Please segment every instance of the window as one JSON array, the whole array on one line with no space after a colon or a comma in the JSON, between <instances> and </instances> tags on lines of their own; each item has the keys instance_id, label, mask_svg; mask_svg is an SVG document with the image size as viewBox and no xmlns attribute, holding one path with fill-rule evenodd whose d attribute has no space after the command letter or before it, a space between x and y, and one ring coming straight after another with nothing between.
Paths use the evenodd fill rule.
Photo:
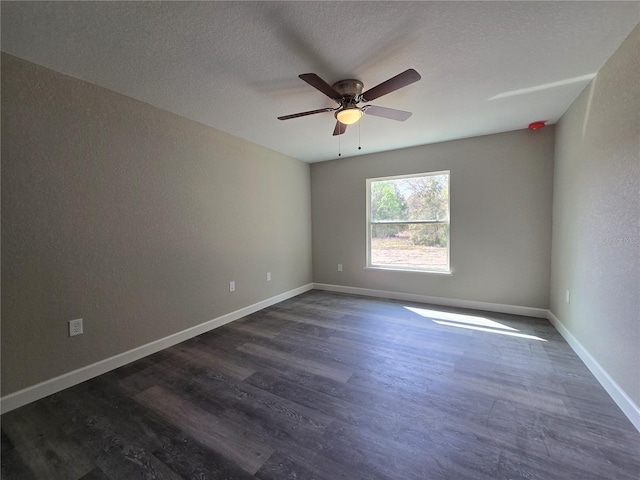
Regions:
<instances>
[{"instance_id":1,"label":"window","mask_svg":"<svg viewBox=\"0 0 640 480\"><path fill-rule=\"evenodd\" d=\"M378 268L449 273L449 171L369 179L367 181L367 267Z\"/></svg>"}]
</instances>

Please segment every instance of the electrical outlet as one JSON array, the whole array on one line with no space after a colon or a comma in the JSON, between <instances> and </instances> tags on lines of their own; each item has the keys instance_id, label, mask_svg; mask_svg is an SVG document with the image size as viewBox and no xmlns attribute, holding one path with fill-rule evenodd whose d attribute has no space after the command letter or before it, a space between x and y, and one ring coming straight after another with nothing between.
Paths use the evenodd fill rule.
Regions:
<instances>
[{"instance_id":1,"label":"electrical outlet","mask_svg":"<svg viewBox=\"0 0 640 480\"><path fill-rule=\"evenodd\" d=\"M340 272L344 271L343 270L343 266L342 264L338 264L337 266L337 270Z\"/></svg>"},{"instance_id":2,"label":"electrical outlet","mask_svg":"<svg viewBox=\"0 0 640 480\"><path fill-rule=\"evenodd\" d=\"M271 272L267 272L266 276L266 280L269 281L271 281Z\"/></svg>"},{"instance_id":3,"label":"electrical outlet","mask_svg":"<svg viewBox=\"0 0 640 480\"><path fill-rule=\"evenodd\" d=\"M234 292L236 287L235 282L236 281L233 281L229 282L229 290L230 292Z\"/></svg>"},{"instance_id":4,"label":"electrical outlet","mask_svg":"<svg viewBox=\"0 0 640 480\"><path fill-rule=\"evenodd\" d=\"M81 318L79 319L71 320L67 323L69 323L69 337L83 334L83 319Z\"/></svg>"}]
</instances>

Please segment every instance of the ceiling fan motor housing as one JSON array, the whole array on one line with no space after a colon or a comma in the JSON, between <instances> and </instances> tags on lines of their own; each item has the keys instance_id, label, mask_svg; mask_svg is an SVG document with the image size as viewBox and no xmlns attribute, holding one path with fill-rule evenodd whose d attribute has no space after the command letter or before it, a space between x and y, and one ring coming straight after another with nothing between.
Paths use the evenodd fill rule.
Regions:
<instances>
[{"instance_id":1,"label":"ceiling fan motor housing","mask_svg":"<svg viewBox=\"0 0 640 480\"><path fill-rule=\"evenodd\" d=\"M362 92L363 88L363 84L361 81L354 79L347 79L345 80L341 80L333 84L333 88L344 97L350 97L355 98L359 96Z\"/></svg>"}]
</instances>

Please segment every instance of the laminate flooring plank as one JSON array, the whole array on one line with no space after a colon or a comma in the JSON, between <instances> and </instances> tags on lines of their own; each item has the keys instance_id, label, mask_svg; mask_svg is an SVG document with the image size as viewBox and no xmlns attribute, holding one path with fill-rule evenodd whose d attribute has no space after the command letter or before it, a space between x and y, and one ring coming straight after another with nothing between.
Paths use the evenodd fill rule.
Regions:
<instances>
[{"instance_id":1,"label":"laminate flooring plank","mask_svg":"<svg viewBox=\"0 0 640 480\"><path fill-rule=\"evenodd\" d=\"M434 353L441 353L448 358L461 354L464 350L452 346L415 338L401 342L397 341L398 335L392 334L379 335L371 334L375 339L375 344L367 343L367 333L358 334L357 341L350 341L340 332L335 330L328 332L319 339L315 335L301 334L293 329L284 329L282 333L273 339L274 344L281 343L296 345L301 349L311 352L315 355L338 355L352 358L355 365L361 365L374 361L378 358L410 359L417 363L428 364L434 357ZM412 354L404 349L408 346L413 346L416 350ZM385 347L381 348L378 344L381 337L385 340ZM368 357L360 359L364 354Z\"/></svg>"},{"instance_id":2,"label":"laminate flooring plank","mask_svg":"<svg viewBox=\"0 0 640 480\"><path fill-rule=\"evenodd\" d=\"M187 434L182 433L171 437L163 437L161 447L153 451L153 455L165 464L169 466L183 478L188 479L229 480L250 480L255 478L239 466L213 450L208 449Z\"/></svg>"},{"instance_id":3,"label":"laminate flooring plank","mask_svg":"<svg viewBox=\"0 0 640 480\"><path fill-rule=\"evenodd\" d=\"M260 444L242 436L240 432L236 431L218 417L198 408L176 395L166 390L156 386L136 395L135 399L189 433L193 437L210 448L217 451L237 464L252 475L257 471L273 452L270 447Z\"/></svg>"},{"instance_id":4,"label":"laminate flooring plank","mask_svg":"<svg viewBox=\"0 0 640 480\"><path fill-rule=\"evenodd\" d=\"M381 363L382 357L371 351L368 356L376 359L369 362L364 362L362 355L345 348L333 346L324 340L320 341L314 337L308 338L298 337L283 333L268 341L249 342L253 345L258 345L267 349L276 350L280 355L270 357L274 360L281 361L286 356L294 357L298 365L304 366L310 364L315 367L311 371L319 373L318 364L323 365L322 369L329 367L344 372L352 372L356 369L360 368L363 363L372 363L377 364ZM325 375L329 377L343 382L345 377L341 375ZM256 354L242 346L239 350L245 353Z\"/></svg>"},{"instance_id":5,"label":"laminate flooring plank","mask_svg":"<svg viewBox=\"0 0 640 480\"><path fill-rule=\"evenodd\" d=\"M164 463L171 466L173 470L180 474L182 479L223 480L255 480L255 477L239 467L225 459L221 459L205 451L194 450L186 448L184 444L174 441L169 441L164 444L164 449L153 452L154 456Z\"/></svg>"},{"instance_id":6,"label":"laminate flooring plank","mask_svg":"<svg viewBox=\"0 0 640 480\"><path fill-rule=\"evenodd\" d=\"M164 422L151 411L146 410L125 393L117 388L108 374L83 385L80 389L69 389L61 394L71 393L64 399L76 419L72 428L76 437L84 439L83 446L91 452L100 468L110 478L176 478L175 472L179 472L181 478L209 478L213 479L248 478L238 475L243 472L214 451L205 449L190 437L183 434L182 430ZM185 477L180 469L199 474ZM229 470L237 474L231 477L227 475Z\"/></svg>"},{"instance_id":7,"label":"laminate flooring plank","mask_svg":"<svg viewBox=\"0 0 640 480\"><path fill-rule=\"evenodd\" d=\"M272 348L268 348L254 343L247 343L238 348L239 351L285 364L292 365L300 369L308 371L312 373L339 381L346 382L353 372L347 370L335 367L309 359L305 359L298 356L288 354Z\"/></svg>"},{"instance_id":8,"label":"laminate flooring plank","mask_svg":"<svg viewBox=\"0 0 640 480\"><path fill-rule=\"evenodd\" d=\"M265 391L243 382L239 383L220 375L208 373L207 378L200 376L194 379L203 390L209 389L217 395L228 396L233 403L223 416L253 438L263 439L265 434L269 434L272 446L279 451L286 451L292 460L301 466L322 466L321 471L315 470L315 475L321 477L328 475L328 478L358 478L351 476L358 470L353 470L349 463L344 463L345 458L328 458L323 454L326 442L324 435L327 425L333 421L332 416L308 408L303 405Z\"/></svg>"},{"instance_id":9,"label":"laminate flooring plank","mask_svg":"<svg viewBox=\"0 0 640 480\"><path fill-rule=\"evenodd\" d=\"M412 374L420 374L420 367L433 369L433 362L423 355L419 356L405 354L401 356L398 352L388 348L377 348L362 342L351 342L340 337L332 336L328 338L323 342L319 342L313 337L305 337L295 336L286 331L274 339L272 345L276 345L281 349L288 345L295 345L309 357L332 362L340 362L346 366L359 369L363 367L370 368L377 368L389 370L389 364L382 364L392 359L399 363L414 360L409 367ZM422 351L430 351L428 346L422 345ZM448 351L450 359L452 352Z\"/></svg>"},{"instance_id":10,"label":"laminate flooring plank","mask_svg":"<svg viewBox=\"0 0 640 480\"><path fill-rule=\"evenodd\" d=\"M44 478L52 480L74 480L79 479L97 467L94 461L85 454L80 444L69 437L61 431L51 432L28 447L20 446L13 451L20 457L22 463L29 466L30 471L38 478Z\"/></svg>"},{"instance_id":11,"label":"laminate flooring plank","mask_svg":"<svg viewBox=\"0 0 640 480\"><path fill-rule=\"evenodd\" d=\"M0 478L5 479L37 480L38 478L31 469L24 461L19 452L12 448L11 450L3 451L0 457Z\"/></svg>"},{"instance_id":12,"label":"laminate flooring plank","mask_svg":"<svg viewBox=\"0 0 640 480\"><path fill-rule=\"evenodd\" d=\"M259 442L269 443L269 434L273 434L278 440L274 447L282 448L281 440L292 440L283 447L289 448L314 435L316 431L321 431L333 420L328 416L278 397L215 371L195 367L183 371L185 379L184 385L172 385L165 388L177 388L180 395L196 407L208 412L215 411L217 416L230 422L229 426L244 432ZM241 416L230 415L230 412L240 412L243 416L241 425L231 420Z\"/></svg>"},{"instance_id":13,"label":"laminate flooring plank","mask_svg":"<svg viewBox=\"0 0 640 480\"><path fill-rule=\"evenodd\" d=\"M266 315L265 311L263 310L228 324L226 328L230 331L239 330L245 333L248 333L254 336L261 336L267 338L272 338L276 336L286 324L291 323L284 320Z\"/></svg>"},{"instance_id":14,"label":"laminate flooring plank","mask_svg":"<svg viewBox=\"0 0 640 480\"><path fill-rule=\"evenodd\" d=\"M285 372L261 370L244 382L251 383L276 395L321 411L337 419L355 426L364 426L374 431L384 431L392 435L399 429L406 427L410 424L415 425L419 418L423 421L427 418L433 418L433 412L416 408L421 401L418 393L412 392L410 399L416 403L412 404L398 398L393 393L364 387L354 386L349 383L345 384L309 374L301 375L293 371ZM400 412L390 407L400 402L404 405ZM408 441L419 441L414 438Z\"/></svg>"},{"instance_id":15,"label":"laminate flooring plank","mask_svg":"<svg viewBox=\"0 0 640 480\"><path fill-rule=\"evenodd\" d=\"M339 420L352 422L356 425L370 421L373 412L368 409L332 395L328 395L317 390L312 390L306 387L262 372L258 372L246 380L247 383L270 393L275 396L323 413L329 418L334 418Z\"/></svg>"},{"instance_id":16,"label":"laminate flooring plank","mask_svg":"<svg viewBox=\"0 0 640 480\"><path fill-rule=\"evenodd\" d=\"M151 428L142 419L148 419L148 413L137 409L131 398L123 396L106 384L103 378L96 382L92 382L83 389L77 389L83 394L78 398L74 395L66 395L63 405L66 412L73 412L75 422L68 428L68 433L82 440L81 447L87 455L90 455L98 469L109 478L145 478L163 480L177 480L182 478L163 463L153 456L152 451L155 445L159 443L157 438L158 424Z\"/></svg>"},{"instance_id":17,"label":"laminate flooring plank","mask_svg":"<svg viewBox=\"0 0 640 480\"><path fill-rule=\"evenodd\" d=\"M374 435L370 432L359 428L354 429L336 422L331 432L333 438L331 444L350 451L360 464L369 466L385 478L410 478L414 479L431 478L455 478L462 480L479 478L476 471L472 476L464 474L456 468L455 464L449 462L444 449L438 451L438 445L434 442L425 448L399 443L396 439L381 435Z\"/></svg>"},{"instance_id":18,"label":"laminate flooring plank","mask_svg":"<svg viewBox=\"0 0 640 480\"><path fill-rule=\"evenodd\" d=\"M532 410L504 401L497 405L495 411L500 413L492 416L486 426L493 434L493 438L496 443L496 450L501 453L501 457L525 465L532 471L536 470L549 476L558 471L563 471L571 463L566 461L582 448L579 443L555 442L546 434L544 423L550 423L546 416ZM588 455L583 463L573 467L575 478L586 477L598 472L601 466L605 466L603 473L608 467L602 463L603 457L595 451L584 451L583 454Z\"/></svg>"},{"instance_id":19,"label":"laminate flooring plank","mask_svg":"<svg viewBox=\"0 0 640 480\"><path fill-rule=\"evenodd\" d=\"M93 461L86 455L78 442L63 431L62 427L69 417L62 416L55 409L56 405L51 403L45 406L28 405L24 408L16 410L2 417L3 432L7 439L11 439L13 444L18 445L13 450L13 455L19 458L21 463L29 466L29 470L38 478L73 480L80 478L96 467Z\"/></svg>"},{"instance_id":20,"label":"laminate flooring plank","mask_svg":"<svg viewBox=\"0 0 640 480\"><path fill-rule=\"evenodd\" d=\"M611 399L601 387L596 382L592 377L579 382L562 382L563 394L562 399L566 406L573 416L605 428L614 427L621 431L626 431L633 434L636 431L630 423L624 416L620 416L616 410L608 408L611 404ZM640 445L638 445L638 455L640 458Z\"/></svg>"},{"instance_id":21,"label":"laminate flooring plank","mask_svg":"<svg viewBox=\"0 0 640 480\"><path fill-rule=\"evenodd\" d=\"M253 477L238 465L214 449L207 448L206 444L200 441L199 436L191 436L182 424L176 425L171 422L165 422L163 415L156 415L154 411L146 409L136 401L131 401L127 406L126 418L133 421L133 425L128 424L129 428L134 427L137 431L136 438L149 440L143 445L158 459L184 478L223 479L248 479ZM184 391L185 402L194 401L194 395ZM117 404L118 393L114 391L110 402ZM172 370L176 375L180 375L180 368L187 368L183 365ZM189 379L185 379L185 385L188 385ZM211 403L207 401L207 407L211 407ZM168 384L172 383L170 379Z\"/></svg>"},{"instance_id":22,"label":"laminate flooring plank","mask_svg":"<svg viewBox=\"0 0 640 480\"><path fill-rule=\"evenodd\" d=\"M110 480L108 476L101 470L98 468L96 468L81 478L80 480Z\"/></svg>"},{"instance_id":23,"label":"laminate flooring plank","mask_svg":"<svg viewBox=\"0 0 640 480\"><path fill-rule=\"evenodd\" d=\"M256 478L263 480L333 480L334 477L327 477L309 469L293 460L280 452L276 452L270 458L261 468L256 474Z\"/></svg>"},{"instance_id":24,"label":"laminate flooring plank","mask_svg":"<svg viewBox=\"0 0 640 480\"><path fill-rule=\"evenodd\" d=\"M412 450L424 444L425 434L412 435L410 429L417 425L426 425L424 419L419 419L415 412L410 415L404 415L391 407L392 398L381 399L377 401L369 399L361 404L356 400L352 403L336 396L309 389L298 384L283 381L264 374L260 372L246 380L267 389L274 394L306 406L316 408L328 415L332 414L335 419L346 427L360 430L375 438L382 436L389 442L394 442L396 447L403 443L402 450ZM405 431L402 441L398 442L400 431Z\"/></svg>"},{"instance_id":25,"label":"laminate flooring plank","mask_svg":"<svg viewBox=\"0 0 640 480\"><path fill-rule=\"evenodd\" d=\"M302 465L322 465L322 471L315 471L315 476L322 477L327 474L329 478L341 478L348 467L323 457L322 452L318 447L324 444L324 431L333 418L267 392L212 371L192 377L189 389L200 397L206 397L208 393L229 406L222 416L230 425L234 425L240 431L259 442L269 442L274 449L288 452L293 462Z\"/></svg>"},{"instance_id":26,"label":"laminate flooring plank","mask_svg":"<svg viewBox=\"0 0 640 480\"><path fill-rule=\"evenodd\" d=\"M328 339L335 331L333 327L314 325L302 322L294 322L288 321L279 331L278 337L289 336L301 339L307 339L310 341L314 340L318 342Z\"/></svg>"},{"instance_id":27,"label":"laminate flooring plank","mask_svg":"<svg viewBox=\"0 0 640 480\"><path fill-rule=\"evenodd\" d=\"M415 355L397 352L391 348L387 348L375 346L371 347L364 343L333 336L327 340L328 344L345 349L359 361L354 367L354 372L363 373L377 377L401 377L413 382L419 386L424 385L429 378L440 375L448 375L453 372L455 356L450 353L444 355L434 354L425 349L425 355Z\"/></svg>"},{"instance_id":28,"label":"laminate flooring plank","mask_svg":"<svg viewBox=\"0 0 640 480\"><path fill-rule=\"evenodd\" d=\"M261 439L266 433L271 440L272 446L277 450L256 474L257 477L264 468L270 469L278 459L273 457L280 452L284 454L285 452L291 463L297 465L296 471L306 471L313 472L314 477L332 479L339 478L359 478L363 473L352 468L350 457L346 456L342 458L328 457L326 453L327 449L326 427L314 428L310 426L296 427L294 423L279 415L274 418L270 415L256 417L249 415L243 407L228 409L224 416L240 426L248 425L245 433ZM367 478L378 478L372 476ZM291 424L291 428L286 427Z\"/></svg>"},{"instance_id":29,"label":"laminate flooring plank","mask_svg":"<svg viewBox=\"0 0 640 480\"><path fill-rule=\"evenodd\" d=\"M565 404L556 394L538 391L532 386L530 387L522 377L520 383L516 383L507 381L501 382L496 378L492 377L481 379L472 373L467 371L463 372L457 370L450 378L453 382L452 388L458 388L457 385L462 385L466 393L476 397L481 396L518 403L538 410L565 415L569 414Z\"/></svg>"},{"instance_id":30,"label":"laminate flooring plank","mask_svg":"<svg viewBox=\"0 0 640 480\"><path fill-rule=\"evenodd\" d=\"M254 415L258 421L264 418L272 422L285 422L288 429L297 430L309 428L314 429L323 429L333 421L333 417L325 414L315 408L308 408L303 405L293 402L246 382L237 382L230 378L215 372L206 372L202 375L197 376L192 379L192 387L198 387L204 395L208 393L227 405L227 408L242 409L249 415Z\"/></svg>"},{"instance_id":31,"label":"laminate flooring plank","mask_svg":"<svg viewBox=\"0 0 640 480\"><path fill-rule=\"evenodd\" d=\"M344 315L335 318L332 316L323 316L313 312L309 313L297 313L278 311L269 311L265 313L270 317L285 320L292 322L301 323L323 328L351 332L357 331L357 327L346 324L340 320Z\"/></svg>"},{"instance_id":32,"label":"laminate flooring plank","mask_svg":"<svg viewBox=\"0 0 640 480\"><path fill-rule=\"evenodd\" d=\"M412 334L403 331L403 326L397 326L374 329L367 325L364 329L358 326L361 322L361 317L354 315L343 315L341 328L336 328L335 337L340 337L365 344L380 345L392 350L407 353L416 353L420 355L425 347L433 348L435 352L450 350L457 353L469 347L472 341L473 331L454 329L450 331L444 331L436 326L430 326Z\"/></svg>"},{"instance_id":33,"label":"laminate flooring plank","mask_svg":"<svg viewBox=\"0 0 640 480\"><path fill-rule=\"evenodd\" d=\"M200 360L200 356L194 356L190 361L177 364L170 368L163 369L161 373L157 374L149 375L143 372L136 373L128 377L120 378L116 383L121 389L133 398L136 395L153 387L159 386L163 388L178 393L189 393L189 383L193 376L207 370L209 366L204 366ZM221 413L225 407L213 398L206 398L207 410L211 413ZM190 400L196 402L206 399L199 399L192 395Z\"/></svg>"},{"instance_id":34,"label":"laminate flooring plank","mask_svg":"<svg viewBox=\"0 0 640 480\"><path fill-rule=\"evenodd\" d=\"M68 422L69 418L61 415L54 397L46 402L35 402L2 415L2 430L8 440L9 438L13 445L23 446L27 448L34 445L38 440L46 436L49 432L54 432L60 429Z\"/></svg>"},{"instance_id":35,"label":"laminate flooring plank","mask_svg":"<svg viewBox=\"0 0 640 480\"><path fill-rule=\"evenodd\" d=\"M274 338L277 334L273 327L267 325L261 324L237 323L239 324L231 324L230 328L244 332L255 336L267 338Z\"/></svg>"},{"instance_id":36,"label":"laminate flooring plank","mask_svg":"<svg viewBox=\"0 0 640 480\"><path fill-rule=\"evenodd\" d=\"M87 423L92 430L91 437L103 437L111 431L116 429L119 436L125 437L130 441L135 440L157 459L183 478L192 479L229 480L246 480L254 478L238 466L214 450L208 449L194 438L185 433L181 425L175 426L133 400L127 391L117 388L117 383L107 379L94 387L91 381L89 387L93 392L91 404L95 406L94 410L100 415L97 423L92 412L87 418ZM167 382L173 385L186 365L180 364L169 370L175 377ZM168 372L164 371L162 377L157 379L160 384ZM109 419L120 419L109 424Z\"/></svg>"},{"instance_id":37,"label":"laminate flooring plank","mask_svg":"<svg viewBox=\"0 0 640 480\"><path fill-rule=\"evenodd\" d=\"M239 356L231 356L217 349L209 348L205 346L201 346L196 349L201 353L193 357L189 363L212 369L236 379L243 380L257 371L252 366L248 366Z\"/></svg>"},{"instance_id":38,"label":"laminate flooring plank","mask_svg":"<svg viewBox=\"0 0 640 480\"><path fill-rule=\"evenodd\" d=\"M415 357L428 357L436 360L451 361L451 357L457 355L451 351L452 347L444 348L441 347L434 350L430 350L418 345L404 345L396 342L389 336L376 335L369 332L353 332L339 331L331 337L331 341L336 338L362 345L368 348L374 349L385 348L396 353L396 355L400 354Z\"/></svg>"}]
</instances>

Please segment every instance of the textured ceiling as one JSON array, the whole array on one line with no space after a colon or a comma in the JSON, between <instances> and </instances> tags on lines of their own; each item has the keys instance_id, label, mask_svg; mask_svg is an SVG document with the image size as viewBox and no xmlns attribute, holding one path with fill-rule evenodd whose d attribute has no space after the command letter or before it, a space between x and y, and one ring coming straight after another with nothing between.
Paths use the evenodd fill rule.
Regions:
<instances>
[{"instance_id":1,"label":"textured ceiling","mask_svg":"<svg viewBox=\"0 0 640 480\"><path fill-rule=\"evenodd\" d=\"M342 157L524 128L533 120L557 121L567 108L640 20L640 2L15 2L1 1L1 50L22 58L137 99L308 162L337 158L339 138L331 136L335 122L332 112L285 121L276 120L276 116L334 106L333 102L298 78L299 73L315 72L330 84L345 78L359 78L365 85L365 90L411 67L422 75L421 81L371 102L376 105L412 111L414 115L404 123L365 115L359 126L352 126L340 137ZM360 136L362 151L356 150Z\"/></svg>"}]
</instances>

